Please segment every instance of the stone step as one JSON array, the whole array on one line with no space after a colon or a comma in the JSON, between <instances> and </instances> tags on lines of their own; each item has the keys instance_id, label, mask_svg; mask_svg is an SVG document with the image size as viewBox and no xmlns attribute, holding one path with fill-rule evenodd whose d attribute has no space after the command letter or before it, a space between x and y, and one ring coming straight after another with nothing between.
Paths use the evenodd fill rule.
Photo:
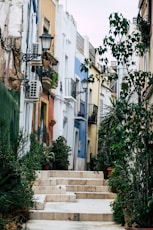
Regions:
<instances>
[{"instance_id":1,"label":"stone step","mask_svg":"<svg viewBox=\"0 0 153 230\"><path fill-rule=\"evenodd\" d=\"M27 229L30 230L53 230L57 229L62 230L99 230L125 230L125 227L123 226L118 225L113 222L95 221L74 221L61 221L55 220L57 221L51 220L30 220L26 225Z\"/></svg>"},{"instance_id":2,"label":"stone step","mask_svg":"<svg viewBox=\"0 0 153 230\"><path fill-rule=\"evenodd\" d=\"M75 192L77 200L78 199L114 199L116 198L116 194L115 193L107 192Z\"/></svg>"},{"instance_id":3,"label":"stone step","mask_svg":"<svg viewBox=\"0 0 153 230\"><path fill-rule=\"evenodd\" d=\"M93 186L89 185L91 186L87 185L66 185L66 191L81 192L108 192L109 188L108 186Z\"/></svg>"},{"instance_id":4,"label":"stone step","mask_svg":"<svg viewBox=\"0 0 153 230\"><path fill-rule=\"evenodd\" d=\"M31 212L30 217L31 220L56 220L79 221L113 221L113 215L109 213L102 213L104 214L98 213L76 213L68 212L64 213L58 212L54 212L38 210L36 212L35 210Z\"/></svg>"},{"instance_id":5,"label":"stone step","mask_svg":"<svg viewBox=\"0 0 153 230\"><path fill-rule=\"evenodd\" d=\"M76 194L75 194L72 192L66 192L66 194L47 194L46 197L46 202L76 202Z\"/></svg>"},{"instance_id":6,"label":"stone step","mask_svg":"<svg viewBox=\"0 0 153 230\"><path fill-rule=\"evenodd\" d=\"M98 179L94 178L96 179L84 178L55 178L56 182L56 184L60 185L64 184L65 185L90 185L101 186L99 185L103 186L104 182L104 180L102 179Z\"/></svg>"},{"instance_id":7,"label":"stone step","mask_svg":"<svg viewBox=\"0 0 153 230\"><path fill-rule=\"evenodd\" d=\"M50 186L38 186L34 185L33 188L34 194L65 194L66 192L66 186L62 185Z\"/></svg>"},{"instance_id":8,"label":"stone step","mask_svg":"<svg viewBox=\"0 0 153 230\"><path fill-rule=\"evenodd\" d=\"M35 186L54 186L59 185L59 183L58 185L55 178L41 179L39 179L37 178L34 183Z\"/></svg>"},{"instance_id":9,"label":"stone step","mask_svg":"<svg viewBox=\"0 0 153 230\"><path fill-rule=\"evenodd\" d=\"M112 221L113 219L112 210L109 204L115 200L116 194L111 193L108 185L108 181L104 180L103 175L103 171L98 173L86 171L61 171L51 170L49 171L37 171L37 178L33 187L35 195L36 209L31 210L30 218L34 220L44 220L69 221L67 220L76 221Z\"/></svg>"},{"instance_id":10,"label":"stone step","mask_svg":"<svg viewBox=\"0 0 153 230\"><path fill-rule=\"evenodd\" d=\"M37 169L36 173L36 177L37 179L35 180L48 180L48 179L50 176L50 170L40 170L38 171Z\"/></svg>"},{"instance_id":11,"label":"stone step","mask_svg":"<svg viewBox=\"0 0 153 230\"><path fill-rule=\"evenodd\" d=\"M44 210L46 201L46 194L35 194L33 197L34 205L33 209L38 210Z\"/></svg>"},{"instance_id":12,"label":"stone step","mask_svg":"<svg viewBox=\"0 0 153 230\"><path fill-rule=\"evenodd\" d=\"M82 178L83 179L79 178L53 178L51 177L47 179L36 179L35 183L33 184L37 186L39 185L42 186L47 186L64 185L88 185L103 186L104 184L104 180L102 179L98 179Z\"/></svg>"},{"instance_id":13,"label":"stone step","mask_svg":"<svg viewBox=\"0 0 153 230\"><path fill-rule=\"evenodd\" d=\"M103 176L103 172L86 171L77 171L61 170L51 170L50 173L50 177L57 177L66 178L64 177L73 178L97 178L101 179L105 178Z\"/></svg>"},{"instance_id":14,"label":"stone step","mask_svg":"<svg viewBox=\"0 0 153 230\"><path fill-rule=\"evenodd\" d=\"M34 207L34 209L39 210L44 210L46 202L76 202L76 194L75 194L72 192L66 192L66 194L35 194L33 198L34 204L35 202Z\"/></svg>"},{"instance_id":15,"label":"stone step","mask_svg":"<svg viewBox=\"0 0 153 230\"><path fill-rule=\"evenodd\" d=\"M105 200L99 199L95 200L91 199L87 200L78 199L76 202L70 202L72 203L66 202L46 202L44 210L31 210L30 219L41 220L65 220L84 221L111 221L113 220L112 211L110 205L110 203L114 200Z\"/></svg>"}]
</instances>

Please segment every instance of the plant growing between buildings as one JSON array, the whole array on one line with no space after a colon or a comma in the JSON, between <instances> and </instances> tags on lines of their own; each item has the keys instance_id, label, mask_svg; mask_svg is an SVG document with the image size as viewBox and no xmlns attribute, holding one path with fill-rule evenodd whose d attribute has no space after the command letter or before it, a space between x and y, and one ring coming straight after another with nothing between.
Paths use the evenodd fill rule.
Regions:
<instances>
[{"instance_id":1,"label":"plant growing between buildings","mask_svg":"<svg viewBox=\"0 0 153 230\"><path fill-rule=\"evenodd\" d=\"M98 135L99 136L98 141L98 147L97 162L97 166L98 170L102 170L104 172L104 176L107 180L108 178L108 173L107 169L109 168L113 168L114 167L114 163L116 159L119 156L112 150L112 146L116 141L116 133L114 134L116 126L121 127L117 125L119 125L122 118L122 114L120 109L119 111L120 103L121 102L111 100L112 105L113 106L108 108L109 112L108 111L107 116L105 116L100 124ZM120 136L118 132L118 136L120 139Z\"/></svg>"},{"instance_id":2,"label":"plant growing between buildings","mask_svg":"<svg viewBox=\"0 0 153 230\"><path fill-rule=\"evenodd\" d=\"M110 26L109 36L105 37L103 41L103 45L96 50L100 55L104 55L108 49L111 49L113 57L115 58L119 66L126 69L122 80L127 84L122 84L122 87L120 97L113 105L112 112L110 118L110 112L104 119L101 124L105 130L103 131L101 126L99 133L99 157L100 163L104 163L100 158L111 154L114 168L113 173L109 181L111 186L115 186L117 193L117 203L120 208L120 210L124 215L124 219L128 228L153 228L153 149L153 125L152 121L153 117L153 106L148 104L146 100L147 91L153 83L153 80L150 72L135 70L135 64L133 60L133 55L138 55L142 58L147 49L144 43L144 39L139 31L133 31L132 34L128 34L129 28L129 21L122 16L116 13L112 13L109 18ZM114 203L114 218L116 215L116 203ZM116 76L110 75L109 80L116 79Z\"/></svg>"}]
</instances>

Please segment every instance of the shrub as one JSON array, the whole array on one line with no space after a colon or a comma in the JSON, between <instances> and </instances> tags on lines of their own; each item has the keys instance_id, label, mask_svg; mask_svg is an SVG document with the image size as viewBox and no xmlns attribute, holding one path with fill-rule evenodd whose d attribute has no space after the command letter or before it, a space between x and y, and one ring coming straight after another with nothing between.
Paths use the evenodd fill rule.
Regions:
<instances>
[{"instance_id":1,"label":"shrub","mask_svg":"<svg viewBox=\"0 0 153 230\"><path fill-rule=\"evenodd\" d=\"M68 156L69 158L69 153L71 149L67 144L67 143L66 139L62 136L60 136L56 139L58 140L53 141L52 145L51 150L55 155L55 168L58 169L62 170L67 169L68 165L69 165L69 161Z\"/></svg>"},{"instance_id":2,"label":"shrub","mask_svg":"<svg viewBox=\"0 0 153 230\"><path fill-rule=\"evenodd\" d=\"M19 135L18 139L14 143L13 147L5 142L1 142L0 147L0 169L1 167L0 174L0 229L6 229L6 225L10 230L10 224L14 223L14 224L18 225L23 223L27 221L29 217L29 209L33 207L33 192L32 187L36 176L35 173L35 169L41 169L41 156L40 152L41 146L32 139L30 151L24 156L19 158L19 147L21 155L22 155L21 151L21 147L24 143L24 139L22 135Z\"/></svg>"}]
</instances>

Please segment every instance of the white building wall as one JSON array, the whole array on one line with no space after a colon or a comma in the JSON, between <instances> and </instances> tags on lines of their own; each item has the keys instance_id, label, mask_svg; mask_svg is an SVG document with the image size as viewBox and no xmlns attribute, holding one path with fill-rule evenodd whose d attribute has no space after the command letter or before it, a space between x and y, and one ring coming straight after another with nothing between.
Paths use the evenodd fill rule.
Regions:
<instances>
[{"instance_id":1,"label":"white building wall","mask_svg":"<svg viewBox=\"0 0 153 230\"><path fill-rule=\"evenodd\" d=\"M56 121L56 125L54 127L53 140L55 140L61 135L65 137L69 146L73 149L74 122L74 102L65 99L66 90L65 78L74 79L74 68L75 60L76 38L76 27L75 22L72 16L65 12L62 5L58 5L57 10L56 27L56 31L55 56L59 62L58 69L59 78L58 82L58 86L55 90L54 111L54 116ZM70 160L70 164L69 168L72 168L72 164L73 158L71 153Z\"/></svg>"},{"instance_id":2,"label":"white building wall","mask_svg":"<svg viewBox=\"0 0 153 230\"><path fill-rule=\"evenodd\" d=\"M22 33L22 39L21 52L25 54L26 53L28 54L32 52L32 43L34 43L38 42L37 39L36 34L37 26L35 22L36 22L36 14L33 9L33 6L32 1L25 1L25 3L22 7L23 24L22 25L23 30ZM21 85L20 94L20 121L19 126L24 135L28 136L28 140L25 151L29 149L30 145L30 136L32 129L32 120L33 104L32 100L31 102L25 100L25 91L26 93L25 81L22 81ZM29 81L35 78L35 73L31 73L31 64L30 66L28 61L27 65L26 67L26 62L22 62L21 67L21 71L23 75L22 77L27 79Z\"/></svg>"},{"instance_id":3,"label":"white building wall","mask_svg":"<svg viewBox=\"0 0 153 230\"><path fill-rule=\"evenodd\" d=\"M5 0L4 2L0 2L0 27L2 30L4 36L5 38L5 34L6 35L10 37L13 37L18 38L16 37L21 37L21 31L22 25L21 27L22 19L22 7L25 2L25 0Z\"/></svg>"}]
</instances>

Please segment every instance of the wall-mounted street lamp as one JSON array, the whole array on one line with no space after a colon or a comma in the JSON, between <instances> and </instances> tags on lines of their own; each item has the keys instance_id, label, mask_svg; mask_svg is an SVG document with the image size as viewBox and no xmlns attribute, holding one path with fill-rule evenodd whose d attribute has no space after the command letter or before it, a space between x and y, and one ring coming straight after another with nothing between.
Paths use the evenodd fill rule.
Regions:
<instances>
[{"instance_id":1,"label":"wall-mounted street lamp","mask_svg":"<svg viewBox=\"0 0 153 230\"><path fill-rule=\"evenodd\" d=\"M42 49L43 50L49 50L51 46L51 43L54 38L54 37L46 32L47 33L43 33L39 38L41 39Z\"/></svg>"},{"instance_id":2,"label":"wall-mounted street lamp","mask_svg":"<svg viewBox=\"0 0 153 230\"><path fill-rule=\"evenodd\" d=\"M88 88L88 80L87 79L83 79L81 82L83 90L84 90L85 93Z\"/></svg>"},{"instance_id":3,"label":"wall-mounted street lamp","mask_svg":"<svg viewBox=\"0 0 153 230\"><path fill-rule=\"evenodd\" d=\"M45 51L45 50L49 50L51 46L51 43L54 38L52 35L48 34L48 32L44 33L40 36L42 46L42 50ZM38 57L42 56L42 54L36 53L26 53L22 55L22 61L24 62L28 62Z\"/></svg>"},{"instance_id":4,"label":"wall-mounted street lamp","mask_svg":"<svg viewBox=\"0 0 153 230\"><path fill-rule=\"evenodd\" d=\"M81 84L83 91L77 91L76 93L77 95L83 93L85 93L87 91L88 85L88 80L87 79L83 79L81 82Z\"/></svg>"}]
</instances>

